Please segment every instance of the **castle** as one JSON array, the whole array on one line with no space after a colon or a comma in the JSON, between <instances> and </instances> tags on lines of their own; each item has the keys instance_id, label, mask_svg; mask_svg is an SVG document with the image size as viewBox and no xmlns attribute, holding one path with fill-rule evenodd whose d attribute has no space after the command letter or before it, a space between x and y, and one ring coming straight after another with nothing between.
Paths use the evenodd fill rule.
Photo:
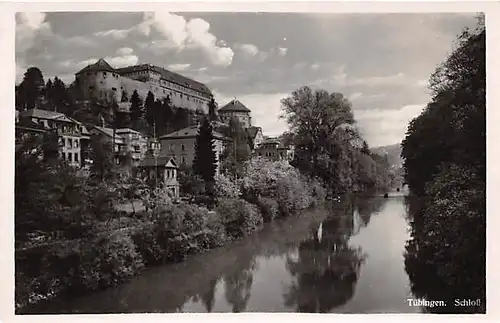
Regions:
<instances>
[{"instance_id":1,"label":"castle","mask_svg":"<svg viewBox=\"0 0 500 323\"><path fill-rule=\"evenodd\" d=\"M89 65L76 73L75 80L85 99L92 99L105 102L114 99L118 102L128 102L135 89L143 101L147 96L148 92L152 92L156 99L162 99L168 96L174 106L182 107L194 111L200 109L206 113L208 110L208 104L211 100L213 96L208 87L201 83L188 78L160 67L149 64L143 64L121 68L112 68L105 60L101 58L96 63Z\"/></svg>"}]
</instances>

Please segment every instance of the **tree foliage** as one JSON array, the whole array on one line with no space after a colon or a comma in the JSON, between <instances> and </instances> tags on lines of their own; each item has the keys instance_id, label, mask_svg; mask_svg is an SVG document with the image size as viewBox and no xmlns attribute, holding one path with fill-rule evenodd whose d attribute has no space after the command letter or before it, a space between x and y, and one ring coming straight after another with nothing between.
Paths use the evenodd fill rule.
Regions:
<instances>
[{"instance_id":1,"label":"tree foliage","mask_svg":"<svg viewBox=\"0 0 500 323\"><path fill-rule=\"evenodd\" d=\"M485 47L485 27L480 25L475 31L466 30L459 36L457 49L431 75L430 87L434 96L423 113L411 121L401 150L404 158L405 179L414 194L427 196L419 210L413 212L412 237L407 246L406 268L411 280L413 293L419 297L445 300L450 305L444 308L428 308L429 311L456 313L485 312L485 230L486 201L485 168L486 164ZM479 307L453 307L454 299L482 299Z\"/></svg>"},{"instance_id":2,"label":"tree foliage","mask_svg":"<svg viewBox=\"0 0 500 323\"><path fill-rule=\"evenodd\" d=\"M16 108L19 110L26 110L35 108L40 107L43 97L45 84L44 80L43 75L39 68L35 67L31 67L27 69L24 75L23 80L19 85L17 89L18 93L16 96Z\"/></svg>"},{"instance_id":3,"label":"tree foliage","mask_svg":"<svg viewBox=\"0 0 500 323\"><path fill-rule=\"evenodd\" d=\"M387 165L380 164L377 158L369 154L363 153L367 148L366 142L362 139L356 128L350 102L341 93L329 93L323 89L314 91L307 87L302 87L281 101L282 105L283 115L290 127L290 132L286 134L286 139L293 142L295 149L294 159L292 164L312 178L319 178L330 185L329 190L336 192L348 192L356 190L363 190L377 185L382 189L386 189L385 185L380 185L383 181L377 180L377 176L385 176ZM375 167L378 171L373 170Z\"/></svg>"},{"instance_id":4,"label":"tree foliage","mask_svg":"<svg viewBox=\"0 0 500 323\"><path fill-rule=\"evenodd\" d=\"M213 183L217 165L217 159L215 151L215 140L214 140L212 127L208 119L204 119L199 129L195 145L195 154L193 162L193 169L194 173L202 178L206 184Z\"/></svg>"}]
</instances>

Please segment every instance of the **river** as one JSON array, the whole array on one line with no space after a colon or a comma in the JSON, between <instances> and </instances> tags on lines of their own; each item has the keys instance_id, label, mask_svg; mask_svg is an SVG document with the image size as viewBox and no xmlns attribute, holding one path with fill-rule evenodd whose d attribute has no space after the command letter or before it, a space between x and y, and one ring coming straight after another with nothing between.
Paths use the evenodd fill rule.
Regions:
<instances>
[{"instance_id":1,"label":"river","mask_svg":"<svg viewBox=\"0 0 500 323\"><path fill-rule=\"evenodd\" d=\"M408 298L412 298L409 279L404 266L404 254L405 244L409 237L408 215L404 195L392 194L387 198L377 197L348 199L306 212L300 216L276 221L267 225L261 230L242 240L225 247L189 257L185 262L152 268L128 282L117 287L70 300L55 300L38 308L36 312L51 313L100 313L209 312L305 312L358 313L404 313L421 312L421 308L409 306Z\"/></svg>"}]
</instances>

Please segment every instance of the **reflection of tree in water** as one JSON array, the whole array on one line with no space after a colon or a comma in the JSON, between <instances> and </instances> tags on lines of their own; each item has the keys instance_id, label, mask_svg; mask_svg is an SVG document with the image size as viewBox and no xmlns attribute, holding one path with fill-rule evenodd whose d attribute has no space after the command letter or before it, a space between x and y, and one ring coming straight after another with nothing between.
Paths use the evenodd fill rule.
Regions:
<instances>
[{"instance_id":1,"label":"reflection of tree in water","mask_svg":"<svg viewBox=\"0 0 500 323\"><path fill-rule=\"evenodd\" d=\"M215 292L218 281L218 280L219 279L215 278L209 282L209 286L206 292L205 292L200 296L206 309L208 313L212 312L215 301Z\"/></svg>"},{"instance_id":2,"label":"reflection of tree in water","mask_svg":"<svg viewBox=\"0 0 500 323\"><path fill-rule=\"evenodd\" d=\"M411 224L411 238L407 241L405 257L405 268L410 280L412 293L417 298L430 301L441 300L446 302L446 307L438 306L434 307L426 306L423 311L434 313L481 313L485 311L485 303L483 297L481 307L474 306L464 307L454 305L455 299L469 299L476 300L479 296L473 289L477 287L474 282L480 281L483 277L474 277L474 274L484 272L484 270L477 270L485 263L473 263L470 257L471 251L466 249L457 249L457 245L449 245L445 242L451 240L447 237L435 237L435 231L440 230L447 232L438 226L445 225L431 219L434 215L430 210L431 204L422 199L412 198L407 198L405 202L408 213L408 220ZM469 235L475 236L476 226L472 225L467 235L463 235L463 239L468 239ZM474 268L466 272L462 272L457 268L464 269ZM463 242L456 238L456 244L460 246ZM453 225L453 223L446 223L446 225Z\"/></svg>"},{"instance_id":3,"label":"reflection of tree in water","mask_svg":"<svg viewBox=\"0 0 500 323\"><path fill-rule=\"evenodd\" d=\"M321 239L319 239L317 229L313 231L312 237L302 242L299 247L297 260L289 258L287 262L287 268L291 274L297 278L284 296L286 306L295 307L298 312L327 312L336 307L344 304L353 296L361 265L364 258L359 248L355 249L348 246L348 240L352 233L352 213L347 212L342 216L335 216L323 221Z\"/></svg>"},{"instance_id":4,"label":"reflection of tree in water","mask_svg":"<svg viewBox=\"0 0 500 323\"><path fill-rule=\"evenodd\" d=\"M228 303L232 305L232 311L236 313L245 311L249 299L251 295L251 289L253 281L253 274L256 269L255 266L256 266L254 257L249 255L248 257L242 255L235 261L235 266L237 270L224 276L225 288L225 296Z\"/></svg>"},{"instance_id":5,"label":"reflection of tree in water","mask_svg":"<svg viewBox=\"0 0 500 323\"><path fill-rule=\"evenodd\" d=\"M373 214L378 213L387 201L388 200L381 197L373 197L369 198L356 198L354 202L360 217L362 220L362 226L366 227L369 223L370 219Z\"/></svg>"}]
</instances>

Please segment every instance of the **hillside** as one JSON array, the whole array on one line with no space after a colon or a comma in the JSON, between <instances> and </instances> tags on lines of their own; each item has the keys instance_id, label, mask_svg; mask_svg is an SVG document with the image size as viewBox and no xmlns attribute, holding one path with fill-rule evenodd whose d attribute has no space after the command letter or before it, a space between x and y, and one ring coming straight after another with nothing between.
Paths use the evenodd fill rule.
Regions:
<instances>
[{"instance_id":1,"label":"hillside","mask_svg":"<svg viewBox=\"0 0 500 323\"><path fill-rule=\"evenodd\" d=\"M401 150L401 144L397 143L399 144L396 144L371 148L371 151L374 153L382 156L387 155L387 157L388 161L391 166L396 166L400 167L402 165Z\"/></svg>"}]
</instances>

